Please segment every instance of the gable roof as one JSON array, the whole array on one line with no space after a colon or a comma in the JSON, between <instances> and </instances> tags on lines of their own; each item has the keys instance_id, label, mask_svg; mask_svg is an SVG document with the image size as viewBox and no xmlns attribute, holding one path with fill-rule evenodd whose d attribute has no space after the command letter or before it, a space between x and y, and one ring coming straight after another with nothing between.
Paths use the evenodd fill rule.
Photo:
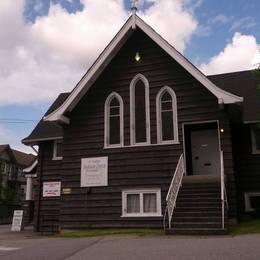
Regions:
<instances>
[{"instance_id":1,"label":"gable roof","mask_svg":"<svg viewBox=\"0 0 260 260\"><path fill-rule=\"evenodd\" d=\"M257 85L260 84L260 77L256 75L254 70L247 70L249 71L244 71L228 73L208 76L210 80L225 90L230 92L236 95L242 96L244 97L243 108L243 122L254 122L259 121L260 117L260 101L259 90L257 90Z\"/></svg>"},{"instance_id":2,"label":"gable roof","mask_svg":"<svg viewBox=\"0 0 260 260\"><path fill-rule=\"evenodd\" d=\"M22 140L22 143L27 144L35 144L40 141L52 140L62 138L63 135L62 126L60 125L56 122L46 122L42 119L41 119L29 136L28 136ZM45 114L45 116L46 116L59 107L60 107L69 95L71 93L61 93L56 99Z\"/></svg>"},{"instance_id":3,"label":"gable roof","mask_svg":"<svg viewBox=\"0 0 260 260\"><path fill-rule=\"evenodd\" d=\"M27 166L31 164L35 159L36 158L35 155L31 154L29 154L13 149L11 149L13 153L17 163L18 164L22 166Z\"/></svg>"},{"instance_id":4,"label":"gable roof","mask_svg":"<svg viewBox=\"0 0 260 260\"><path fill-rule=\"evenodd\" d=\"M9 155L13 163L15 163L22 166L27 166L29 165L35 160L36 156L32 154L28 154L11 148L9 144L4 144L6 145L0 145L0 155L5 152L7 152Z\"/></svg>"},{"instance_id":5,"label":"gable roof","mask_svg":"<svg viewBox=\"0 0 260 260\"><path fill-rule=\"evenodd\" d=\"M67 111L71 111L86 93L93 83L113 58L136 28L137 27L141 29L146 34L184 68L205 87L214 95L218 98L218 102L226 104L231 103L242 102L243 98L235 95L219 88L213 83L197 68L191 63L172 46L139 17L134 13L129 18L123 26L86 73L75 87L62 105L44 117L44 121L61 121L69 124L69 119L64 116Z\"/></svg>"}]
</instances>

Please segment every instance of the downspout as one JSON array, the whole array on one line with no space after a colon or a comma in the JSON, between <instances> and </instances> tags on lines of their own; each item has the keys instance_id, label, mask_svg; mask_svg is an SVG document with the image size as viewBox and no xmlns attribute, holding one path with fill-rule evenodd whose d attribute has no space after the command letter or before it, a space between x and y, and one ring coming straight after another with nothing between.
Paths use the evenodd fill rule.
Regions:
<instances>
[{"instance_id":1,"label":"downspout","mask_svg":"<svg viewBox=\"0 0 260 260\"><path fill-rule=\"evenodd\" d=\"M39 148L38 157L40 154L39 167L40 165L39 169L40 167L38 174L39 172L39 179L38 188L39 190L38 195L37 216L36 228L36 232L39 232L40 226L40 219L39 221L40 213L40 208L41 194L42 178L42 169L43 155L42 150L39 145Z\"/></svg>"}]
</instances>

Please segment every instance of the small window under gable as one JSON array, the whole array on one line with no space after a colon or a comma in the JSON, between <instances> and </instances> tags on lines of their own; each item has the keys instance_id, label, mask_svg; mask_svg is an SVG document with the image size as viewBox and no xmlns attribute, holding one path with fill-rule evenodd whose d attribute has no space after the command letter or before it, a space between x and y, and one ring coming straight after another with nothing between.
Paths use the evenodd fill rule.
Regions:
<instances>
[{"instance_id":1,"label":"small window under gable","mask_svg":"<svg viewBox=\"0 0 260 260\"><path fill-rule=\"evenodd\" d=\"M131 139L131 145L141 145L150 143L150 118L149 95L149 82L143 75L139 74L132 79L130 86L130 123L131 129L130 127Z\"/></svg>"},{"instance_id":2,"label":"small window under gable","mask_svg":"<svg viewBox=\"0 0 260 260\"><path fill-rule=\"evenodd\" d=\"M251 137L252 149L252 153L255 154L260 154L260 127L259 127L256 125L252 125L251 128Z\"/></svg>"},{"instance_id":3,"label":"small window under gable","mask_svg":"<svg viewBox=\"0 0 260 260\"><path fill-rule=\"evenodd\" d=\"M56 160L62 160L63 156L62 155L62 140L55 140L53 143L53 158L51 159Z\"/></svg>"},{"instance_id":4,"label":"small window under gable","mask_svg":"<svg viewBox=\"0 0 260 260\"><path fill-rule=\"evenodd\" d=\"M120 95L114 92L107 97L105 104L105 138L104 143L105 141L105 147L119 147L123 146L123 101Z\"/></svg>"},{"instance_id":5,"label":"small window under gable","mask_svg":"<svg viewBox=\"0 0 260 260\"><path fill-rule=\"evenodd\" d=\"M160 143L178 143L178 131L177 108L177 102L175 93L170 87L166 86L165 85L158 93L156 98L157 120L157 142Z\"/></svg>"}]
</instances>

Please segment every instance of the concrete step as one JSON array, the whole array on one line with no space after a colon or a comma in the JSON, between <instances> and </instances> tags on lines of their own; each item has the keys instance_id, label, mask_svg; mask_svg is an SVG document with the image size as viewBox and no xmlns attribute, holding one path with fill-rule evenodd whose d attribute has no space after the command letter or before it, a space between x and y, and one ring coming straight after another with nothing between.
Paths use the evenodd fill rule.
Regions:
<instances>
[{"instance_id":1,"label":"concrete step","mask_svg":"<svg viewBox=\"0 0 260 260\"><path fill-rule=\"evenodd\" d=\"M174 222L174 219L172 222L172 227L175 228L221 228L222 224L221 221L209 222L178 222Z\"/></svg>"},{"instance_id":2,"label":"concrete step","mask_svg":"<svg viewBox=\"0 0 260 260\"><path fill-rule=\"evenodd\" d=\"M216 198L206 197L208 198L202 197L185 197L181 196L177 199L178 203L185 203L192 202L190 203L196 202L200 202L205 203L203 202L207 203L205 202L211 203L215 205L217 203L221 203L221 199L220 198Z\"/></svg>"},{"instance_id":3,"label":"concrete step","mask_svg":"<svg viewBox=\"0 0 260 260\"><path fill-rule=\"evenodd\" d=\"M194 211L201 212L208 212L217 211L221 212L221 206L213 206L215 205L207 206L199 206L195 205L195 206L178 205L174 210L174 212L188 212L186 213Z\"/></svg>"},{"instance_id":4,"label":"concrete step","mask_svg":"<svg viewBox=\"0 0 260 260\"><path fill-rule=\"evenodd\" d=\"M176 208L179 207L198 207L196 206L201 207L213 207L215 206L218 210L221 206L221 202L215 202L215 203L204 201L178 201L177 199L176 204Z\"/></svg>"},{"instance_id":5,"label":"concrete step","mask_svg":"<svg viewBox=\"0 0 260 260\"><path fill-rule=\"evenodd\" d=\"M221 212L217 211L197 211L193 210L195 211L174 211L173 216L174 220L177 217L222 217L222 216Z\"/></svg>"},{"instance_id":6,"label":"concrete step","mask_svg":"<svg viewBox=\"0 0 260 260\"><path fill-rule=\"evenodd\" d=\"M220 194L219 190L218 192L205 192L201 191L191 192L180 191L178 195L178 197L204 197L202 198L207 197L205 198L210 197L215 197L219 198Z\"/></svg>"},{"instance_id":7,"label":"concrete step","mask_svg":"<svg viewBox=\"0 0 260 260\"><path fill-rule=\"evenodd\" d=\"M222 220L221 216L208 216L204 217L198 216L200 217L196 216L197 217L193 216L184 217L182 216L173 216L172 224L173 223L183 223L181 222L188 223L198 223L198 222L202 224L205 223L220 223Z\"/></svg>"},{"instance_id":8,"label":"concrete step","mask_svg":"<svg viewBox=\"0 0 260 260\"><path fill-rule=\"evenodd\" d=\"M215 228L174 228L170 229L166 229L165 232L168 235L226 235L228 234L227 229Z\"/></svg>"}]
</instances>

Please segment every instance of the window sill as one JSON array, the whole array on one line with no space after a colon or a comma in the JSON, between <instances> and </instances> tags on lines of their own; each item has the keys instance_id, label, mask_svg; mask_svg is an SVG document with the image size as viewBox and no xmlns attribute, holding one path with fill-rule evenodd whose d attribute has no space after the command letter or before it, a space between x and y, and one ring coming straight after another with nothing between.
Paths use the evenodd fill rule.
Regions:
<instances>
[{"instance_id":1,"label":"window sill","mask_svg":"<svg viewBox=\"0 0 260 260\"><path fill-rule=\"evenodd\" d=\"M126 148L141 147L156 146L171 145L177 145L181 143L179 142L169 142L165 143L167 142L163 143L149 144L141 144L135 145L137 144L132 145L116 146L111 147L109 146L104 146L104 149L111 149Z\"/></svg>"},{"instance_id":2,"label":"window sill","mask_svg":"<svg viewBox=\"0 0 260 260\"><path fill-rule=\"evenodd\" d=\"M119 217L126 218L130 218L134 217L132 218L143 217L163 217L163 215L159 214L128 214L126 215L122 215Z\"/></svg>"}]
</instances>

